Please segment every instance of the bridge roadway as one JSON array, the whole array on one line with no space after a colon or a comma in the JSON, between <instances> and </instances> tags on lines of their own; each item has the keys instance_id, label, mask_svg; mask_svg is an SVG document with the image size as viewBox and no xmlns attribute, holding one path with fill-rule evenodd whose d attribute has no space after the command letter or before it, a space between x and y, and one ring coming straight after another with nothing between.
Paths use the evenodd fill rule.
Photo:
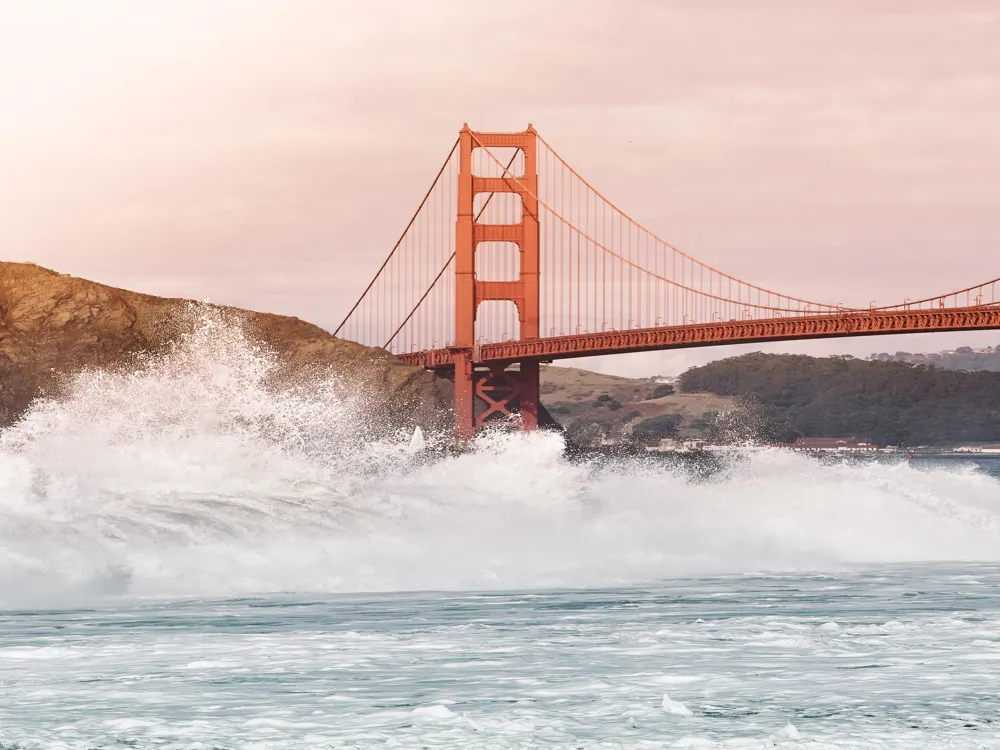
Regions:
<instances>
[{"instance_id":1,"label":"bridge roadway","mask_svg":"<svg viewBox=\"0 0 1000 750\"><path fill-rule=\"evenodd\" d=\"M450 347L396 355L410 365L433 369L455 366L456 356L465 352L473 362L540 361L683 348L777 341L932 332L1000 329L1000 302L991 305L908 310L903 309L852 311L832 314L718 322L561 336L478 345L471 349Z\"/></svg>"}]
</instances>

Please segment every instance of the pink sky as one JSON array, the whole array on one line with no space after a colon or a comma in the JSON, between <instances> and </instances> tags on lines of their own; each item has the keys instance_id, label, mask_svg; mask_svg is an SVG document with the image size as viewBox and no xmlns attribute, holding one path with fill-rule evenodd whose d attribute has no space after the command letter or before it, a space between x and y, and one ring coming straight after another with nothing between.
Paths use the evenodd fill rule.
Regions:
<instances>
[{"instance_id":1,"label":"pink sky","mask_svg":"<svg viewBox=\"0 0 1000 750\"><path fill-rule=\"evenodd\" d=\"M464 120L481 130L522 129L529 120L590 181L649 228L686 251L741 278L799 296L848 304L887 303L944 292L1000 275L1000 6L995 2L885 2L576 0L519 2L275 0L175 0L171 2L6 0L0 25L0 256L155 294L202 298L301 317L334 328L396 239ZM767 350L817 353L936 350L961 345L1000 344L1000 332L777 344ZM611 357L595 366L624 375L672 372L743 348Z\"/></svg>"}]
</instances>

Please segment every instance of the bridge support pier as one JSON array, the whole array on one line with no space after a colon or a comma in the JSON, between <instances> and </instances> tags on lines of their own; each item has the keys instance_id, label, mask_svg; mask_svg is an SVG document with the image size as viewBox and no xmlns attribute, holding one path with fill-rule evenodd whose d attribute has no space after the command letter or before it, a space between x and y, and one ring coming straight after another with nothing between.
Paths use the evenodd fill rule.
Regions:
<instances>
[{"instance_id":1,"label":"bridge support pier","mask_svg":"<svg viewBox=\"0 0 1000 750\"><path fill-rule=\"evenodd\" d=\"M520 366L520 398L519 411L524 429L533 430L539 426L540 372L540 364L536 361L521 361Z\"/></svg>"},{"instance_id":2,"label":"bridge support pier","mask_svg":"<svg viewBox=\"0 0 1000 750\"><path fill-rule=\"evenodd\" d=\"M455 388L454 393L455 437L461 440L472 439L479 428L493 426L499 427L514 424L526 430L536 429L539 424L540 367L538 361L526 361L512 364L504 362L475 365L466 355L457 355L455 362Z\"/></svg>"},{"instance_id":3,"label":"bridge support pier","mask_svg":"<svg viewBox=\"0 0 1000 750\"><path fill-rule=\"evenodd\" d=\"M454 434L457 439L466 440L473 438L477 428L475 413L475 379L474 366L469 355L459 354L455 356L454 373L454 403L455 427Z\"/></svg>"}]
</instances>

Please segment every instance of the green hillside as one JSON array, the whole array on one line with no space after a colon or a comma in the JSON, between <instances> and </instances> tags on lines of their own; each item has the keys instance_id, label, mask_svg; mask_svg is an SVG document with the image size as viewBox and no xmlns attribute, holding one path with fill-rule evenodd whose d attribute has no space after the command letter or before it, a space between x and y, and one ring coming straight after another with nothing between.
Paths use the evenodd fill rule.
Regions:
<instances>
[{"instance_id":1,"label":"green hillside","mask_svg":"<svg viewBox=\"0 0 1000 750\"><path fill-rule=\"evenodd\" d=\"M803 436L855 436L893 445L944 444L966 442L1000 442L1000 372L975 372L953 371L895 361L869 361L846 357L817 358L799 355L778 355L756 353L709 363L681 374L678 383L682 393L708 393L756 402L784 424L786 431Z\"/></svg>"}]
</instances>

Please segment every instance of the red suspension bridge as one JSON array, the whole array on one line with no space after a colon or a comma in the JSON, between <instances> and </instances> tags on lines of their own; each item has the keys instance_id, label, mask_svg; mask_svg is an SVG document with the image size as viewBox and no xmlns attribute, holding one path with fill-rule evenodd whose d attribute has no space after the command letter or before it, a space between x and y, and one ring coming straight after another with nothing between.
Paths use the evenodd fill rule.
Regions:
<instances>
[{"instance_id":1,"label":"red suspension bridge","mask_svg":"<svg viewBox=\"0 0 1000 750\"><path fill-rule=\"evenodd\" d=\"M733 277L682 252L637 223L588 183L530 126L522 133L474 133L466 124L404 232L334 335L386 349L408 363L440 371L454 379L456 434L468 438L478 427L520 416L520 424L529 429L539 424L539 363L557 359L710 345L900 333L1000 328L1000 278L943 295L889 306L854 308L827 304L784 294Z\"/></svg>"}]
</instances>

